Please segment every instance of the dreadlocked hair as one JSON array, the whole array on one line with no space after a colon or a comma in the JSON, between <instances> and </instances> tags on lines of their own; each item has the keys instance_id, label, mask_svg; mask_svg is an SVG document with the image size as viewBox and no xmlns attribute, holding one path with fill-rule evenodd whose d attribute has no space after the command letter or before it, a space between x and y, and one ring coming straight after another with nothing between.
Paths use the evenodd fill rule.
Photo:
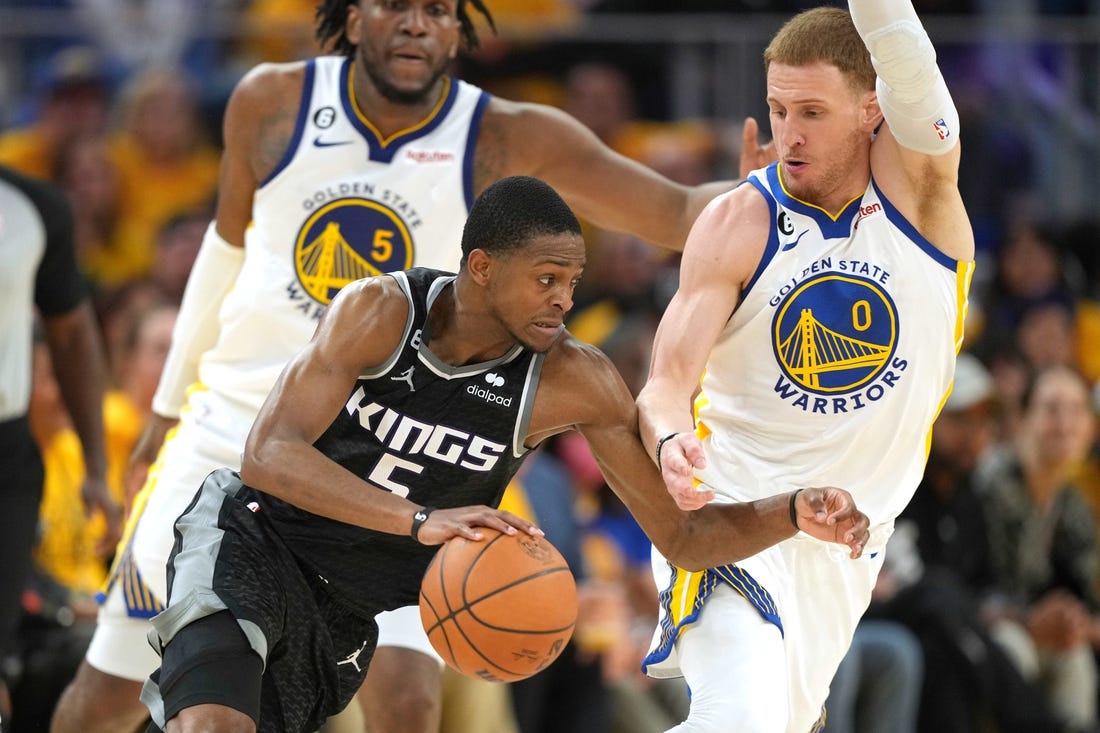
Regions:
<instances>
[{"instance_id":1,"label":"dreadlocked hair","mask_svg":"<svg viewBox=\"0 0 1100 733\"><path fill-rule=\"evenodd\" d=\"M315 17L317 22L316 37L321 47L340 55L351 56L356 47L347 40L345 29L348 7L357 3L359 0L320 0L316 6ZM461 26L461 36L464 48L470 52L479 49L479 39L475 25L467 10L467 5L473 6L488 22L493 32L497 31L494 21L486 5L484 0L457 0L457 17Z\"/></svg>"}]
</instances>

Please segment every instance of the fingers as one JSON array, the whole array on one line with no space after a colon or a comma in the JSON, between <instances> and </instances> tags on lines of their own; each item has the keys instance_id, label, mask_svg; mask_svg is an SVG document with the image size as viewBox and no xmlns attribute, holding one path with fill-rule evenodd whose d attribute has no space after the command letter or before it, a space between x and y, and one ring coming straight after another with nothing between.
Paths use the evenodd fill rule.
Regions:
<instances>
[{"instance_id":1,"label":"fingers","mask_svg":"<svg viewBox=\"0 0 1100 733\"><path fill-rule=\"evenodd\" d=\"M759 125L753 117L747 117L743 125L739 169L740 177L745 178L752 171L764 167L777 160L777 154L775 148L774 140L763 145L759 144Z\"/></svg>"},{"instance_id":2,"label":"fingers","mask_svg":"<svg viewBox=\"0 0 1100 733\"><path fill-rule=\"evenodd\" d=\"M674 499L678 507L684 511L690 511L702 508L716 497L713 490L701 485L683 491L672 493Z\"/></svg>"},{"instance_id":3,"label":"fingers","mask_svg":"<svg viewBox=\"0 0 1100 733\"><path fill-rule=\"evenodd\" d=\"M800 528L815 538L846 545L849 549L849 555L853 560L861 557L870 538L870 522L868 517L856 508L855 501L847 491L834 487L810 487L799 492L796 498L796 511L800 519L813 520L799 523Z\"/></svg>"},{"instance_id":4,"label":"fingers","mask_svg":"<svg viewBox=\"0 0 1100 733\"><path fill-rule=\"evenodd\" d=\"M663 447L661 464L666 487L680 509L686 511L691 511L702 507L715 498L713 490L696 482L695 471L706 467L706 460L702 445L697 436L692 433L683 433L669 440Z\"/></svg>"},{"instance_id":5,"label":"fingers","mask_svg":"<svg viewBox=\"0 0 1100 733\"><path fill-rule=\"evenodd\" d=\"M864 550L869 539L869 531L866 526L867 524L867 517L860 512L859 514L862 518L865 526L861 529L857 527L846 532L844 536L844 543L850 548L850 559L857 559L862 556Z\"/></svg>"},{"instance_id":6,"label":"fingers","mask_svg":"<svg viewBox=\"0 0 1100 733\"><path fill-rule=\"evenodd\" d=\"M525 532L534 536L542 536L546 533L527 519L503 510L491 510L494 514L495 518L503 521L504 527L495 527L509 534L514 534L517 530Z\"/></svg>"},{"instance_id":7,"label":"fingers","mask_svg":"<svg viewBox=\"0 0 1100 733\"><path fill-rule=\"evenodd\" d=\"M757 122L754 117L748 116L743 123L742 136L742 150L745 151L751 150L755 151L759 146L758 137L759 127Z\"/></svg>"},{"instance_id":8,"label":"fingers","mask_svg":"<svg viewBox=\"0 0 1100 733\"><path fill-rule=\"evenodd\" d=\"M755 118L749 117L744 122L742 133L741 149L739 163L739 174L741 178L746 178L750 172L759 167L760 147L758 140L758 126Z\"/></svg>"},{"instance_id":9,"label":"fingers","mask_svg":"<svg viewBox=\"0 0 1100 733\"><path fill-rule=\"evenodd\" d=\"M544 536L544 531L530 521L509 512L495 509L485 506L470 506L451 509L442 509L433 511L419 531L418 538L424 544L431 545L440 544L453 538L460 536L473 541L481 541L486 537L480 528L489 528L510 535L522 532L535 536Z\"/></svg>"},{"instance_id":10,"label":"fingers","mask_svg":"<svg viewBox=\"0 0 1100 733\"><path fill-rule=\"evenodd\" d=\"M694 433L681 433L668 440L662 448L661 468L666 484L672 485L688 481L694 482L694 470L706 468L706 457L700 440Z\"/></svg>"}]
</instances>

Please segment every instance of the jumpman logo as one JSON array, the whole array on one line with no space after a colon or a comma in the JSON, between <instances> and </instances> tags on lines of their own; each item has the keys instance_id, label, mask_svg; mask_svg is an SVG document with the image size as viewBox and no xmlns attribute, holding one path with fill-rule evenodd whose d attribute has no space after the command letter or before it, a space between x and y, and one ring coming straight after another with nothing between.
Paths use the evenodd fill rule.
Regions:
<instances>
[{"instance_id":1,"label":"jumpman logo","mask_svg":"<svg viewBox=\"0 0 1100 733\"><path fill-rule=\"evenodd\" d=\"M352 664L357 672L363 672L359 665L358 659L360 655L365 649L368 643L367 641L364 641L361 647L347 656L345 659L337 663L337 666L345 664Z\"/></svg>"},{"instance_id":2,"label":"jumpman logo","mask_svg":"<svg viewBox=\"0 0 1100 733\"><path fill-rule=\"evenodd\" d=\"M408 383L410 391L415 391L415 387L413 381L413 372L416 365L410 367L399 375L391 377L391 381L404 381Z\"/></svg>"}]
</instances>

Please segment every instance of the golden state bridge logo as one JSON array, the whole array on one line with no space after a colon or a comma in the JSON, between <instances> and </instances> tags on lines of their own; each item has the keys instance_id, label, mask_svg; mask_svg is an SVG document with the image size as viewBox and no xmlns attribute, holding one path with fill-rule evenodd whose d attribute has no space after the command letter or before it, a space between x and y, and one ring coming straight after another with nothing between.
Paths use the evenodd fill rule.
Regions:
<instances>
[{"instance_id":1,"label":"golden state bridge logo","mask_svg":"<svg viewBox=\"0 0 1100 733\"><path fill-rule=\"evenodd\" d=\"M299 231L294 250L295 266L300 285L313 299L326 306L340 289L349 282L365 277L406 269L413 265L413 243L408 228L400 217L389 207L376 201L355 197L330 201L312 214Z\"/></svg>"},{"instance_id":2,"label":"golden state bridge logo","mask_svg":"<svg viewBox=\"0 0 1100 733\"><path fill-rule=\"evenodd\" d=\"M888 294L876 282L858 277L832 272L812 278L795 287L778 306L774 321L773 346L779 365L792 385L777 384L777 390L784 398L795 394L791 387L818 394L843 394L859 390L881 375L897 378L897 374L887 369L898 340L897 309ZM845 407L861 407L863 401L857 393L854 405L830 405L831 411L846 411ZM885 393L881 386L874 385L875 396L868 387L866 397L873 401ZM904 361L894 365L904 370Z\"/></svg>"}]
</instances>

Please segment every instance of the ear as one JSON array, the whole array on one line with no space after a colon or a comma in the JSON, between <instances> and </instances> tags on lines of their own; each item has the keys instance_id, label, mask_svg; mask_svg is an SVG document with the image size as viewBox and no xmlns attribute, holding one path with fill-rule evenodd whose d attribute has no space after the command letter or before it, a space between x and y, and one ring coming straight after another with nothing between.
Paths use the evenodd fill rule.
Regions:
<instances>
[{"instance_id":1,"label":"ear","mask_svg":"<svg viewBox=\"0 0 1100 733\"><path fill-rule=\"evenodd\" d=\"M362 12L357 3L352 3L347 6L347 13L345 23L345 36L349 43L356 46L360 44L362 37Z\"/></svg>"},{"instance_id":2,"label":"ear","mask_svg":"<svg viewBox=\"0 0 1100 733\"><path fill-rule=\"evenodd\" d=\"M473 279L478 285L483 286L487 285L491 278L495 262L494 258L482 249L476 247L467 255L466 268Z\"/></svg>"},{"instance_id":3,"label":"ear","mask_svg":"<svg viewBox=\"0 0 1100 733\"><path fill-rule=\"evenodd\" d=\"M877 98L877 92L873 91L869 91L864 94L860 107L860 127L869 133L874 131L881 124L883 117Z\"/></svg>"}]
</instances>

